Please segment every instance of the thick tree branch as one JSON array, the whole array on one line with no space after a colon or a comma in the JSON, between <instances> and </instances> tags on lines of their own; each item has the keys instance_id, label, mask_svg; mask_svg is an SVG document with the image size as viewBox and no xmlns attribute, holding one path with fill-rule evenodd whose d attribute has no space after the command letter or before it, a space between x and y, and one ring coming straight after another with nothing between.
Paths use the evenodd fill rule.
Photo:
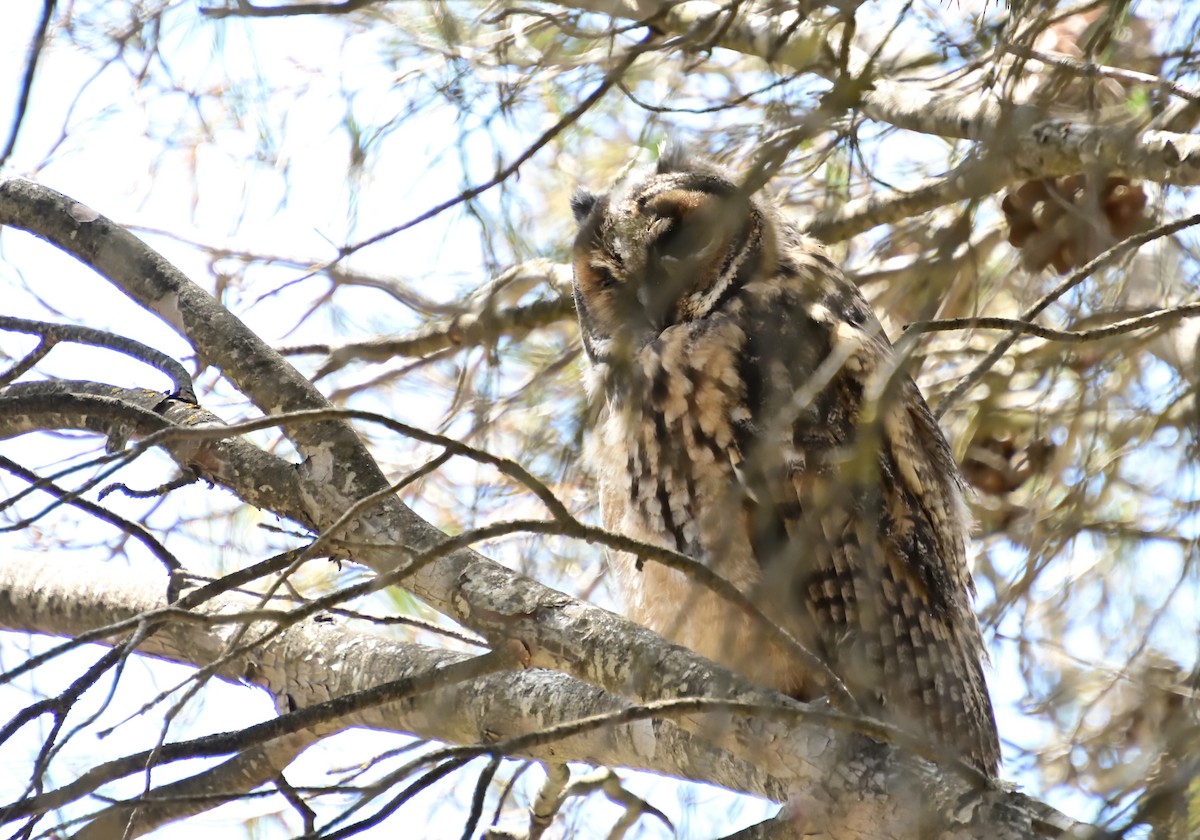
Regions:
<instances>
[{"instance_id":1,"label":"thick tree branch","mask_svg":"<svg viewBox=\"0 0 1200 840\"><path fill-rule=\"evenodd\" d=\"M840 734L820 721L797 722L792 714L785 720L732 717L716 730L705 715L680 718L679 724L712 740L734 756L751 763L782 783L825 791L829 798L824 811L813 806L806 811L812 819L831 827L832 836L852 836L847 806L868 791L875 802L871 817L897 826L895 837L908 837L918 822L929 821L950 798L965 796L980 800L979 837L1043 837L1036 804L998 790L974 789L971 784L940 773L934 766L904 756L899 750L874 746L855 735ZM482 560L467 567L460 588L465 608L472 610L473 624L493 638L509 635L520 640L534 655L534 664L557 666L567 656L592 655L601 661L572 662L582 672L623 681L639 699L654 691L662 698L716 695L760 710L793 705L773 693L756 690L734 675L608 613L547 589ZM259 653L248 650L222 661L218 674L274 673L282 680L297 679L284 656L273 666L243 663ZM235 488L257 483L254 473L241 465L237 446L218 450L232 460L209 465ZM908 812L914 802L897 795L895 785L905 788L915 783L922 792L918 807L934 809L920 818ZM176 643L176 650L190 652L181 658L189 662L206 649L219 656L218 650L191 641ZM847 774L843 766L847 755L860 755L859 771ZM630 669L630 660L657 663L655 673ZM379 676L382 672L369 662L347 672ZM698 778L739 788L712 777L712 770L701 770ZM147 645L161 644L160 638L170 638L159 632L146 641ZM311 493L300 488L284 496L291 499ZM46 416L33 416L25 422L45 422ZM651 754L663 747L652 738ZM80 632L80 628L67 627L54 632ZM34 615L48 615L34 603ZM453 741L471 743L471 738L447 739ZM218 634L223 652L226 635ZM658 765L659 772L674 772Z\"/></svg>"},{"instance_id":2,"label":"thick tree branch","mask_svg":"<svg viewBox=\"0 0 1200 840\"><path fill-rule=\"evenodd\" d=\"M789 702L773 693L761 691L740 678L613 615L549 589L465 549L431 559L405 580L408 586L440 610L497 643L514 638L527 648L534 666L557 669L640 701L716 695L733 702L769 705ZM891 826L895 837L927 836L928 825L997 838L1045 836L1027 800L997 789L978 789L891 748L871 747L818 725L798 725L733 717L718 731L702 716L680 720L680 724L790 785L822 794L806 811L810 822L849 836L868 827ZM0 222L30 229L93 266L133 298L168 321L264 410L325 408L322 396L245 326L142 243L92 211L52 191L21 181L0 182ZM328 422L304 425L289 433L308 458L294 474L296 489L287 491L289 504L301 503L296 519L325 531L356 501L388 487L362 443L344 423ZM355 521L347 538L355 545L354 558L383 573L443 543L446 537L391 497ZM273 510L280 506L250 488L260 479L251 471L233 475L219 468L222 479ZM964 812L964 800L976 806Z\"/></svg>"},{"instance_id":3,"label":"thick tree branch","mask_svg":"<svg viewBox=\"0 0 1200 840\"><path fill-rule=\"evenodd\" d=\"M78 637L101 627L142 617L167 622L138 648L146 655L203 667L223 653L228 625L178 620L168 611L161 584L124 569L94 567L87 575L68 574L63 561L37 556L0 558L0 622L6 629ZM454 744L478 744L485 738L504 740L628 706L623 700L554 672L536 670L496 674L415 694L403 700L365 708L337 719L338 727L359 726L406 733ZM224 680L250 682L270 692L278 709L303 708L470 660L468 655L389 640L336 623L314 620L296 624L268 643L224 663L217 673ZM711 748L669 724L641 722L582 732L525 750L522 755L543 760L575 760L645 769L708 782L774 799L782 796L782 785L763 772ZM245 595L227 594L205 605L202 615L227 615L254 609L258 600Z\"/></svg>"},{"instance_id":4,"label":"thick tree branch","mask_svg":"<svg viewBox=\"0 0 1200 840\"><path fill-rule=\"evenodd\" d=\"M149 802L140 798L114 804L102 810L72 837L76 840L108 840L115 837L136 837L168 823L201 813L251 791L272 780L305 749L319 739L313 732L305 731L277 738L267 743L245 749L215 767L179 781L158 786L147 791L152 797Z\"/></svg>"},{"instance_id":5,"label":"thick tree branch","mask_svg":"<svg viewBox=\"0 0 1200 840\"><path fill-rule=\"evenodd\" d=\"M1014 163L1002 159L970 157L943 176L926 179L903 190L880 191L818 212L801 226L804 232L822 241L831 243L843 241L877 226L898 222L951 203L992 195L1017 179Z\"/></svg>"},{"instance_id":6,"label":"thick tree branch","mask_svg":"<svg viewBox=\"0 0 1200 840\"><path fill-rule=\"evenodd\" d=\"M143 437L172 427L223 426L222 420L198 407L179 401L164 402L162 393L143 389L123 389L97 383L58 380L45 382L20 383L0 389L0 440L49 429L85 429L110 438ZM163 446L179 465L208 480L234 489L244 502L260 508L274 510L311 530L316 524L307 518L307 501L297 480L295 466L242 440L233 437L224 440L179 438L164 442ZM107 480L103 475L74 490L76 495ZM100 459L109 462L126 459L130 453L113 453Z\"/></svg>"}]
</instances>

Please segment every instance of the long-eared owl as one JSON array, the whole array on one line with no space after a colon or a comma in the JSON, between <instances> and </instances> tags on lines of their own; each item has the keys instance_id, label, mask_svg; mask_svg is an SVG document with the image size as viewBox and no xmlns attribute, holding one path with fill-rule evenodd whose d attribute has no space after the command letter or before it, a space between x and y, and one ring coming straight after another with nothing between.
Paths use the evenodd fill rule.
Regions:
<instances>
[{"instance_id":1,"label":"long-eared owl","mask_svg":"<svg viewBox=\"0 0 1200 840\"><path fill-rule=\"evenodd\" d=\"M959 472L947 442L915 385L903 371L868 304L817 245L724 170L667 151L651 174L627 179L602 196L579 190L571 202L580 229L573 248L574 291L584 347L591 364L590 395L603 409L587 448L599 482L603 522L613 531L679 551L729 580L829 666L868 713L885 719L991 775L998 769L999 745L981 661L986 655L970 601L974 589L964 552L968 522ZM738 672L804 700L822 694L814 676L782 649L770 645L757 622L681 573L619 553L612 558L632 618Z\"/></svg>"}]
</instances>

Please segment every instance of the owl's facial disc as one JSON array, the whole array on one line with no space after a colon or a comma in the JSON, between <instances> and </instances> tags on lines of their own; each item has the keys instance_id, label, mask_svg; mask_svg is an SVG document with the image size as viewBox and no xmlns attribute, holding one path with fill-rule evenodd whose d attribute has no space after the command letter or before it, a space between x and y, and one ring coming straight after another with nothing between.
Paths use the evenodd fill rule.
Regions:
<instances>
[{"instance_id":1,"label":"owl's facial disc","mask_svg":"<svg viewBox=\"0 0 1200 840\"><path fill-rule=\"evenodd\" d=\"M715 181L710 177L702 177L698 183L683 183L645 196L639 207L643 215L650 218L639 296L652 319L664 319L666 323L678 323L706 316L723 294L742 278L742 266L750 268L746 258L757 264L760 220L751 202L728 181Z\"/></svg>"},{"instance_id":2,"label":"owl's facial disc","mask_svg":"<svg viewBox=\"0 0 1200 840\"><path fill-rule=\"evenodd\" d=\"M601 196L578 190L570 203L580 227L574 250L575 294L586 346L593 360L636 351L671 326L705 317L721 305L760 265L763 218L756 205L729 177L707 169L661 172Z\"/></svg>"}]
</instances>

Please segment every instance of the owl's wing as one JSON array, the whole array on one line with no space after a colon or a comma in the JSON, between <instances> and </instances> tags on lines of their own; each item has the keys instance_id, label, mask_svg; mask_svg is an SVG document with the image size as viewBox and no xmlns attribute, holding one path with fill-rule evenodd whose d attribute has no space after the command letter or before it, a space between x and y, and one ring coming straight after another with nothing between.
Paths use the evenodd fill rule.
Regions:
<instances>
[{"instance_id":1,"label":"owl's wing","mask_svg":"<svg viewBox=\"0 0 1200 840\"><path fill-rule=\"evenodd\" d=\"M960 479L949 448L915 385L901 373L890 385L892 351L858 292L842 282L820 298L776 286L765 287L761 304L747 313L761 322L748 331L747 372L748 417L737 472L744 484L750 542L763 571L763 590L772 612L828 663L868 711L938 745L986 771L995 771L1000 752L982 667L984 648L968 599L972 586L966 564Z\"/></svg>"}]
</instances>

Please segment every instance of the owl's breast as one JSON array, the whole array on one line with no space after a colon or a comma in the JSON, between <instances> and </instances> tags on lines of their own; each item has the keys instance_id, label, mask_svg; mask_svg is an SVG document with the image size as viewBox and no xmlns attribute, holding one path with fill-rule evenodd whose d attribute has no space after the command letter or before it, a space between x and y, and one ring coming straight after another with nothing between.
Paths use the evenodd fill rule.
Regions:
<instances>
[{"instance_id":1,"label":"owl's breast","mask_svg":"<svg viewBox=\"0 0 1200 840\"><path fill-rule=\"evenodd\" d=\"M745 493L735 468L740 461L737 426L749 420L738 362L746 340L745 332L735 323L709 318L707 322L673 326L637 353L623 382L611 383L606 415L589 444L589 456L600 482L602 514L606 528L636 539L676 550L709 567L749 595L763 575L749 538ZM609 559L625 598L629 616L684 645L755 679L788 690L799 690L802 682L782 652L765 650L761 633L740 611L682 573L651 561L638 568L633 556L617 552Z\"/></svg>"},{"instance_id":2,"label":"owl's breast","mask_svg":"<svg viewBox=\"0 0 1200 840\"><path fill-rule=\"evenodd\" d=\"M731 320L675 325L638 351L623 382L610 389L609 408L603 431L606 458L619 459L607 472L606 481L621 484L625 498L624 527L635 526L654 541L706 562L705 519L731 500L736 484L733 469L736 457L735 425L744 413L745 392L738 374L737 358L745 339L744 331Z\"/></svg>"}]
</instances>

